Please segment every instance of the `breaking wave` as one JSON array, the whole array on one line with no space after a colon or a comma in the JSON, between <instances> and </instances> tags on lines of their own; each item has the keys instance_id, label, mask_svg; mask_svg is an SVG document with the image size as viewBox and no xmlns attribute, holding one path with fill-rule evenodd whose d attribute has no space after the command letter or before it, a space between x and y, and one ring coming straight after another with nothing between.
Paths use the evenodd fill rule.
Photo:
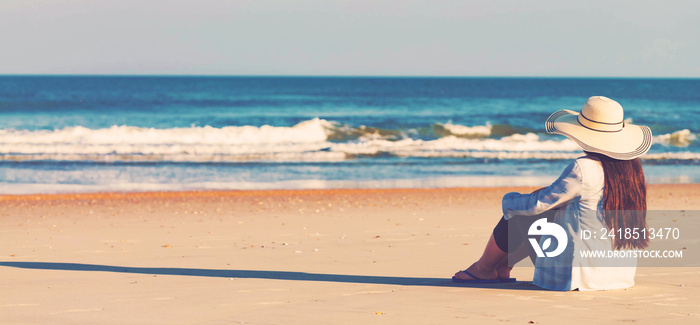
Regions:
<instances>
[{"instance_id":1,"label":"breaking wave","mask_svg":"<svg viewBox=\"0 0 700 325\"><path fill-rule=\"evenodd\" d=\"M128 126L116 126L100 129L91 129L79 126L53 130L0 130L0 161L25 161L48 160L60 161L133 162L153 161L158 162L236 162L259 161L339 161L361 157L385 156L430 158L435 157L511 159L540 159L551 160L576 158L582 151L573 141L507 125L487 125L467 126L450 123L426 125L421 132L415 128L397 129L385 129L368 126L353 126L315 118L289 127L269 126L231 126L216 128L208 126L200 127L157 129ZM691 146L697 137L687 129L654 137L654 142L663 146L681 148ZM691 161L700 160L700 152L653 152L645 156L645 160L666 160Z\"/></svg>"},{"instance_id":2,"label":"breaking wave","mask_svg":"<svg viewBox=\"0 0 700 325\"><path fill-rule=\"evenodd\" d=\"M670 134L665 134L654 137L654 143L677 147L687 147L694 142L698 137L687 129L683 130L677 131Z\"/></svg>"}]
</instances>

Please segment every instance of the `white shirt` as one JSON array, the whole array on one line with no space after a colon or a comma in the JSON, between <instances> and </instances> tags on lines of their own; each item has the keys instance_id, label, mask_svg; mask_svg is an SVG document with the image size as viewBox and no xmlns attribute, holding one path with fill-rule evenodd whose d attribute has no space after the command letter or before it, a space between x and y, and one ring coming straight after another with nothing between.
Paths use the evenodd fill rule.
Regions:
<instances>
[{"instance_id":1,"label":"white shirt","mask_svg":"<svg viewBox=\"0 0 700 325\"><path fill-rule=\"evenodd\" d=\"M604 188L604 173L601 163L592 157L583 156L570 163L556 181L541 191L532 194L508 193L503 197L502 206L505 219L521 216L534 216L553 209L557 209L554 222L566 231L568 239L567 246L563 253L555 257L536 258L533 283L546 289L567 291L575 289L584 290L601 290L625 288L633 286L636 269L636 259L617 260L613 265L610 261L581 256L581 251L613 251L612 240L601 238L601 229L606 229L603 204ZM583 231L591 231L587 234L597 233L597 238L582 238Z\"/></svg>"}]
</instances>

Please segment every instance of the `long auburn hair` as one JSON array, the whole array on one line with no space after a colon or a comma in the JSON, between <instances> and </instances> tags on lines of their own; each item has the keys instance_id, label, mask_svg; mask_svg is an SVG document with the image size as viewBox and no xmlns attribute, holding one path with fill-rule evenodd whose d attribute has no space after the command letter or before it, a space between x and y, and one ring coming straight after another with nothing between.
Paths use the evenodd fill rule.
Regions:
<instances>
[{"instance_id":1,"label":"long auburn hair","mask_svg":"<svg viewBox=\"0 0 700 325\"><path fill-rule=\"evenodd\" d=\"M609 231L614 231L613 249L642 249L647 247L649 240L645 230L647 226L646 221L646 213L647 207L645 178L641 163L638 158L630 160L618 160L598 153L586 152L586 154L597 159L601 162L604 172L604 197L605 221ZM632 236L626 236L626 232L636 229L639 235L636 239Z\"/></svg>"}]
</instances>

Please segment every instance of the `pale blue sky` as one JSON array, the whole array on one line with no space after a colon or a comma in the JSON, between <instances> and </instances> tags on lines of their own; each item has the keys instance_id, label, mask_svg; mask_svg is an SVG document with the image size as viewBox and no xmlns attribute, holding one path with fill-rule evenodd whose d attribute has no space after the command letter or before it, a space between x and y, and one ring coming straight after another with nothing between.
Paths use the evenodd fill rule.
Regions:
<instances>
[{"instance_id":1,"label":"pale blue sky","mask_svg":"<svg viewBox=\"0 0 700 325\"><path fill-rule=\"evenodd\" d=\"M451 1L367 0L338 1L326 0L291 1L157 0L0 0L0 74L165 74L228 75L367 75L476 76L551 76L700 77L700 44L697 40L700 33L700 0L647 1L643 0L530 1L466 0Z\"/></svg>"}]
</instances>

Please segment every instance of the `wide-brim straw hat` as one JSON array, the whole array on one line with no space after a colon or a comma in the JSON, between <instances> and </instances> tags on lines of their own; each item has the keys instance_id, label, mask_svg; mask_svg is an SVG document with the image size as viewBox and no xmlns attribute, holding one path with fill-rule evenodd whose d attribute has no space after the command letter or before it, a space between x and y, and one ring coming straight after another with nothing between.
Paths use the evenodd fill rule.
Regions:
<instances>
[{"instance_id":1,"label":"wide-brim straw hat","mask_svg":"<svg viewBox=\"0 0 700 325\"><path fill-rule=\"evenodd\" d=\"M601 96L595 96L589 98L579 113L569 110L560 110L549 116L545 123L546 131L551 134L564 135L577 143L585 151L599 153L618 160L630 160L638 157L646 153L652 145L652 133L648 126L630 124L624 121L624 114L622 106L614 100Z\"/></svg>"}]
</instances>

